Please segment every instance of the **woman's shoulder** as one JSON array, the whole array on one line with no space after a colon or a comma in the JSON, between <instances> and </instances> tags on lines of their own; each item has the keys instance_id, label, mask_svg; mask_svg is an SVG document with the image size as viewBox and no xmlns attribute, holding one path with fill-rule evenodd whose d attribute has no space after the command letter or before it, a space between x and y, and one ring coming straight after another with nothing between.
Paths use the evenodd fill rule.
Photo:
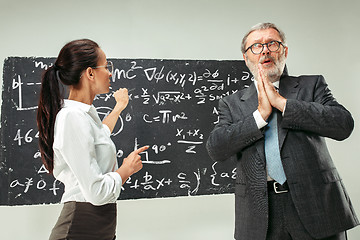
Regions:
<instances>
[{"instance_id":1,"label":"woman's shoulder","mask_svg":"<svg viewBox=\"0 0 360 240\"><path fill-rule=\"evenodd\" d=\"M68 122L70 121L76 123L76 122L81 123L88 118L88 112L85 108L77 106L78 105L71 105L64 103L64 104L58 113L56 117L56 121L57 123L64 122Z\"/></svg>"},{"instance_id":2,"label":"woman's shoulder","mask_svg":"<svg viewBox=\"0 0 360 240\"><path fill-rule=\"evenodd\" d=\"M58 112L57 117L58 118L66 119L69 118L78 118L85 117L87 113L84 111L78 108L72 107L62 107L60 111Z\"/></svg>"},{"instance_id":3,"label":"woman's shoulder","mask_svg":"<svg viewBox=\"0 0 360 240\"><path fill-rule=\"evenodd\" d=\"M89 111L91 107L91 105L90 105L76 101L70 100L65 99L62 107L58 114L66 116L73 115L83 115L85 116Z\"/></svg>"}]
</instances>

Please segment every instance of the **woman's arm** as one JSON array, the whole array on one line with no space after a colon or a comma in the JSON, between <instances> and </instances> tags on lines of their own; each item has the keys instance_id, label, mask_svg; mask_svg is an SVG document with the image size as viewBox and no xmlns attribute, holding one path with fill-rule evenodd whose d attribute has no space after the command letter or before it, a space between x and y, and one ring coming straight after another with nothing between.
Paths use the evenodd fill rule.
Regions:
<instances>
[{"instance_id":1,"label":"woman's arm","mask_svg":"<svg viewBox=\"0 0 360 240\"><path fill-rule=\"evenodd\" d=\"M123 162L119 169L115 171L121 176L122 180L123 185L129 177L133 174L139 171L142 167L141 158L139 154L149 148L149 146L145 146L135 150L129 154L127 158L124 158ZM103 124L107 125L112 133L114 128L120 114L126 107L129 101L128 92L127 88L121 88L114 93L114 97L116 101L116 104L112 112L103 120Z\"/></svg>"},{"instance_id":2,"label":"woman's arm","mask_svg":"<svg viewBox=\"0 0 360 240\"><path fill-rule=\"evenodd\" d=\"M125 88L121 88L114 93L114 97L116 101L116 104L112 112L103 120L103 124L107 125L109 127L110 131L111 132L112 132L119 117L119 116L121 113L126 107L129 101L128 90Z\"/></svg>"}]
</instances>

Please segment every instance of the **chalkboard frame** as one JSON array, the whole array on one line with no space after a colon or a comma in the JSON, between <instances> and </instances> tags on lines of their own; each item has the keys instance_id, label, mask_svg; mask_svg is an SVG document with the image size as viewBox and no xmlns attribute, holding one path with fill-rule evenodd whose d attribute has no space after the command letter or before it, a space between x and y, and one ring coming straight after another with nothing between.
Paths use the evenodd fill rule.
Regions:
<instances>
[{"instance_id":1,"label":"chalkboard frame","mask_svg":"<svg viewBox=\"0 0 360 240\"><path fill-rule=\"evenodd\" d=\"M115 129L113 137L115 144L120 147L118 160L120 165L123 157L139 145L146 145L153 140L148 156L143 156L146 162L143 169L127 181L118 200L131 199L202 195L234 193L235 159L219 163L213 163L205 151L205 142L218 117L217 103L220 98L234 93L251 84L252 77L243 60L184 60L162 59L109 59L114 63L115 71L112 78L112 89L109 94L98 95L93 102L101 117L104 117L115 103L110 94L119 87L129 88L130 101ZM0 194L0 205L25 205L59 203L63 189L63 185L46 172L40 161L36 138L37 132L35 117L40 78L43 71L54 62L56 58L26 57L8 57L4 63L1 117ZM181 162L181 167L175 164L175 162ZM188 156L201 156L197 159ZM169 127L172 123L176 128ZM122 139L132 139L127 142ZM166 173L172 173L171 177Z\"/></svg>"}]
</instances>

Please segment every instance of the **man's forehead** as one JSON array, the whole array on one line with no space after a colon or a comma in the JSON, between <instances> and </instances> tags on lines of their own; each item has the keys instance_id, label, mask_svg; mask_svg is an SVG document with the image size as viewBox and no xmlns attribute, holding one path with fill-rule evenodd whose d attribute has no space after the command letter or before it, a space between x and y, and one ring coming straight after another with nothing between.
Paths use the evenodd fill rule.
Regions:
<instances>
[{"instance_id":1,"label":"man's forehead","mask_svg":"<svg viewBox=\"0 0 360 240\"><path fill-rule=\"evenodd\" d=\"M269 40L277 40L281 41L280 35L278 31L272 28L267 29L257 30L256 30L252 32L248 35L247 42L261 42Z\"/></svg>"}]
</instances>

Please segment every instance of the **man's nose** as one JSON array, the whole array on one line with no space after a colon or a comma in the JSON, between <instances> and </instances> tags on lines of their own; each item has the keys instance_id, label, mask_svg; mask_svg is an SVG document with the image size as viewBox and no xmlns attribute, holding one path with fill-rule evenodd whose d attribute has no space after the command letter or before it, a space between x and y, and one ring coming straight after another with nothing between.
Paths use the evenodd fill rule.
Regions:
<instances>
[{"instance_id":1,"label":"man's nose","mask_svg":"<svg viewBox=\"0 0 360 240\"><path fill-rule=\"evenodd\" d=\"M263 49L262 54L265 55L270 54L270 50L269 50L267 45L263 45Z\"/></svg>"}]
</instances>

